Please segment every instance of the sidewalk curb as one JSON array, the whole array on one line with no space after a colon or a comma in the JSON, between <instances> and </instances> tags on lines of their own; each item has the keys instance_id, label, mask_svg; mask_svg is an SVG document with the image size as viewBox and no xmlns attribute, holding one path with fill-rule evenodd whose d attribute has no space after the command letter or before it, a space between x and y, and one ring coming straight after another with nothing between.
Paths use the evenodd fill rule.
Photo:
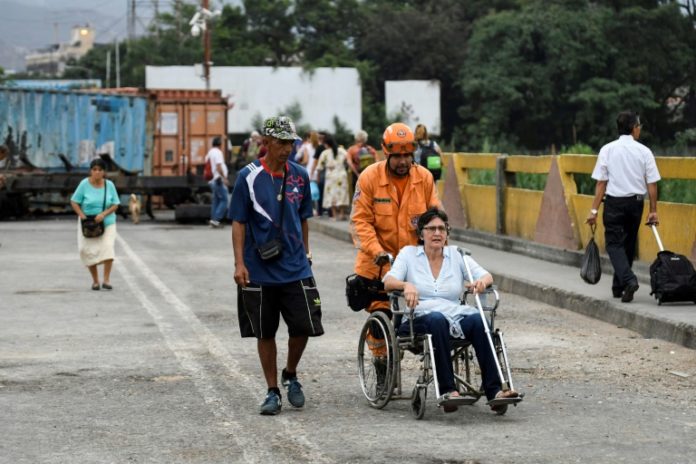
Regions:
<instances>
[{"instance_id":1,"label":"sidewalk curb","mask_svg":"<svg viewBox=\"0 0 696 464\"><path fill-rule=\"evenodd\" d=\"M494 274L494 279L499 289L505 292L513 293L540 302L565 309L634 331L646 338L657 338L681 345L688 348L696 349L696 326L684 323L676 323L670 320L643 313L629 308L630 304L615 304L610 301L589 297L557 288L542 285L519 278L500 274Z\"/></svg>"},{"instance_id":2,"label":"sidewalk curb","mask_svg":"<svg viewBox=\"0 0 696 464\"><path fill-rule=\"evenodd\" d=\"M696 350L696 326L685 323L679 323L650 314L646 314L630 308L630 304L616 304L610 301L578 294L554 287L547 286L509 275L494 272L494 279L499 289L505 292L513 293L539 302L566 309L637 332L647 338L658 338ZM573 252L527 242L506 237L496 240L488 234L458 230L454 230L451 235L454 240L473 243L494 248L498 250L521 254L551 262L575 266L580 260L573 255L581 256L581 252ZM310 229L343 241L352 242L347 223L329 223L324 220L313 219L309 221ZM645 274L639 275L641 282L646 278Z\"/></svg>"}]
</instances>

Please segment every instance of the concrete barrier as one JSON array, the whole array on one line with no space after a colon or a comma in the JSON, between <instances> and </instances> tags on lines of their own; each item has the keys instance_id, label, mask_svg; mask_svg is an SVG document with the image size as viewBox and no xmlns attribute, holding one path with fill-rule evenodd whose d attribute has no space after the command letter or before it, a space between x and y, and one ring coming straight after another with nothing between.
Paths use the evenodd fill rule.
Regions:
<instances>
[{"instance_id":1,"label":"concrete barrier","mask_svg":"<svg viewBox=\"0 0 696 464\"><path fill-rule=\"evenodd\" d=\"M596 155L511 156L503 154L445 153L445 175L438 185L445 208L450 214L457 212L453 225L464 229L522 239L567 250L580 250L589 239L591 230L583 224L591 206L593 196L579 193L574 178L574 174L590 174L596 162ZM662 241L669 250L688 256L696 264L696 205L658 201ZM696 158L678 157L655 157L663 179L696 179ZM637 259L646 262L652 261L658 252L657 245L648 228L640 228ZM514 181L516 173L546 174L546 183L543 191L520 188ZM471 170L486 170L495 172L495 185L477 185L470 182ZM599 222L595 238L602 251L604 251L604 231L602 221ZM456 189L447 183L456 182Z\"/></svg>"}]
</instances>

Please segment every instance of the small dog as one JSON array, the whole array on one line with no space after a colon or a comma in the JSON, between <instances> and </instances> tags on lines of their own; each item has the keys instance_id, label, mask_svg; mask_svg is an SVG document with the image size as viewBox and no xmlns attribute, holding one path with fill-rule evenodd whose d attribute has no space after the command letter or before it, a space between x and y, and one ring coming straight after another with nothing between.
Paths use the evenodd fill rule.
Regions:
<instances>
[{"instance_id":1,"label":"small dog","mask_svg":"<svg viewBox=\"0 0 696 464\"><path fill-rule=\"evenodd\" d=\"M141 202L135 194L131 194L129 201L129 209L131 220L134 224L138 224L139 222L141 210Z\"/></svg>"}]
</instances>

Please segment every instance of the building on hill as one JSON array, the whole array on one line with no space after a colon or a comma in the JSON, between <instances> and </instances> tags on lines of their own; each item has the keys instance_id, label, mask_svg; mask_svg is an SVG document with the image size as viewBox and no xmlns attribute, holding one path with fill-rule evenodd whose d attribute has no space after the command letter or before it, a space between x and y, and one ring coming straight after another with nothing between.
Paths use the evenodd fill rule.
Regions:
<instances>
[{"instance_id":1,"label":"building on hill","mask_svg":"<svg viewBox=\"0 0 696 464\"><path fill-rule=\"evenodd\" d=\"M28 72L46 75L57 76L62 74L70 60L77 60L86 54L94 46L95 30L88 25L83 26L76 26L72 28L70 41L67 43L54 44L45 49L35 51L25 56L26 68Z\"/></svg>"}]
</instances>

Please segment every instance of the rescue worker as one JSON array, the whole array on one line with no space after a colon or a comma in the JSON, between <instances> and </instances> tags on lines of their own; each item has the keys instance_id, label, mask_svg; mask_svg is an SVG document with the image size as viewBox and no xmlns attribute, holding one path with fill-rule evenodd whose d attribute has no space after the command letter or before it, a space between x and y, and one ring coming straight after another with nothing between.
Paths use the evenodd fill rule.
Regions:
<instances>
[{"instance_id":1,"label":"rescue worker","mask_svg":"<svg viewBox=\"0 0 696 464\"><path fill-rule=\"evenodd\" d=\"M381 279L389 270L389 255L395 257L404 246L418 244L417 227L419 216L433 206L442 209L432 175L426 168L414 164L414 152L417 148L413 132L404 123L394 123L387 127L382 137L382 149L387 159L370 165L359 176L353 200L351 216L351 230L354 243L358 250L354 270L357 275L367 279ZM380 362L386 352L382 333L368 334L367 342L374 356L373 360L378 376L383 367ZM389 312L389 302L385 299L371 302L367 310L371 312L379 310Z\"/></svg>"}]
</instances>

